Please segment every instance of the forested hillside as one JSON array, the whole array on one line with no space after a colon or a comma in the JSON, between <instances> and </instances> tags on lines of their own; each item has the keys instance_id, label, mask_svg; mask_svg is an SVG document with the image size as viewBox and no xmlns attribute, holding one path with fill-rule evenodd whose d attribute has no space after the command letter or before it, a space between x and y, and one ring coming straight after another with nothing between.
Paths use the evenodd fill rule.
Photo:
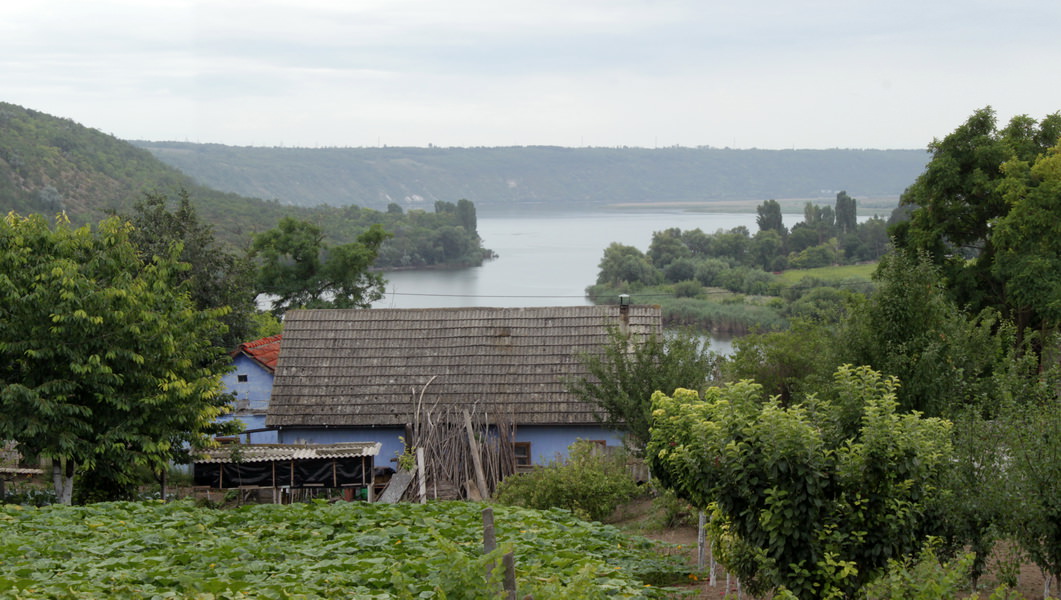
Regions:
<instances>
[{"instance_id":1,"label":"forested hillside","mask_svg":"<svg viewBox=\"0 0 1061 600\"><path fill-rule=\"evenodd\" d=\"M115 137L69 120L7 103L0 103L0 211L52 215L64 211L74 223L94 222L112 212L128 213L147 191L175 197L182 188L188 191L204 220L213 225L218 236L227 242L237 244L251 233L271 228L283 214L290 214L291 210L278 203L243 197L203 186L178 170L159 161L150 153Z\"/></svg>"},{"instance_id":2,"label":"forested hillside","mask_svg":"<svg viewBox=\"0 0 1061 600\"><path fill-rule=\"evenodd\" d=\"M457 197L431 202L409 213L394 207L385 212L365 208L356 202L347 202L345 206L294 206L284 198L265 200L210 188L155 158L149 151L72 121L0 101L0 214L14 211L21 214L40 213L50 217L64 211L74 224L94 223L111 213L129 215L148 193L175 199L186 192L200 218L212 227L218 239L231 248L248 248L252 235L272 229L285 216L317 223L332 243L349 243L375 223L395 235L383 244L376 267L412 267L479 264L490 253L483 250L476 231L475 206Z\"/></svg>"},{"instance_id":3,"label":"forested hillside","mask_svg":"<svg viewBox=\"0 0 1061 600\"><path fill-rule=\"evenodd\" d=\"M876 198L890 199L889 208L923 169L929 157L925 150L743 150L708 148L580 148L540 147L460 148L268 148L170 142L134 142L168 164L217 189L307 206L322 204L341 205L355 204L382 209L392 202L407 208L467 197L482 209L545 207L549 209L580 208L629 203L713 203L738 200L758 202L767 199L831 199L841 189L866 201Z\"/></svg>"}]
</instances>

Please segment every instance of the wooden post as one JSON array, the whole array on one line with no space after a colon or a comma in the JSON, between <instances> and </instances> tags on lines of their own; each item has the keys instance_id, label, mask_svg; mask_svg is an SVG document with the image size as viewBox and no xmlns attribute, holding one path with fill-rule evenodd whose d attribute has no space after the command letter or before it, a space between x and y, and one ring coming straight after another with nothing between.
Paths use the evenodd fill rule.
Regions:
<instances>
[{"instance_id":1,"label":"wooden post","mask_svg":"<svg viewBox=\"0 0 1061 600\"><path fill-rule=\"evenodd\" d=\"M425 504L427 499L426 478L426 473L424 452L424 448L416 448L416 456L419 479L419 485L420 503Z\"/></svg>"},{"instance_id":2,"label":"wooden post","mask_svg":"<svg viewBox=\"0 0 1061 600\"><path fill-rule=\"evenodd\" d=\"M703 571L705 567L706 543L705 545L706 537L706 516L703 511L699 511L698 516L697 552L697 567L699 571Z\"/></svg>"},{"instance_id":3,"label":"wooden post","mask_svg":"<svg viewBox=\"0 0 1061 600\"><path fill-rule=\"evenodd\" d=\"M483 467L479 450L479 446L475 438L470 416L467 411L463 411L463 413L474 469L481 498L485 500L490 497L489 491Z\"/></svg>"},{"instance_id":4,"label":"wooden post","mask_svg":"<svg viewBox=\"0 0 1061 600\"><path fill-rule=\"evenodd\" d=\"M365 458L362 456L362 479L367 481L368 488L367 495L367 501L371 503L376 502L375 493L375 470L373 466L370 473L366 471L367 468Z\"/></svg>"},{"instance_id":5,"label":"wooden post","mask_svg":"<svg viewBox=\"0 0 1061 600\"><path fill-rule=\"evenodd\" d=\"M503 588L506 593L505 595L508 600L516 600L516 582L514 568L514 554L510 552L503 555L504 576L503 583Z\"/></svg>"},{"instance_id":6,"label":"wooden post","mask_svg":"<svg viewBox=\"0 0 1061 600\"><path fill-rule=\"evenodd\" d=\"M496 541L494 525L494 517L492 508L488 507L482 510L483 528L483 534L484 554L488 554L496 549Z\"/></svg>"}]
</instances>

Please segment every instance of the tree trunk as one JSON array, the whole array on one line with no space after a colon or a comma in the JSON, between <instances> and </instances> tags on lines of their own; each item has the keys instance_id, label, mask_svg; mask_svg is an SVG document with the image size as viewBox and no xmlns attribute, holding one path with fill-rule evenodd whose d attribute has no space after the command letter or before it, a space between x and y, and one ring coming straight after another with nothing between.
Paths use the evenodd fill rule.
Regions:
<instances>
[{"instance_id":1,"label":"tree trunk","mask_svg":"<svg viewBox=\"0 0 1061 600\"><path fill-rule=\"evenodd\" d=\"M160 484L160 490L161 498L164 503L168 502L167 496L167 492L168 474L166 470L159 471L158 479Z\"/></svg>"},{"instance_id":2,"label":"tree trunk","mask_svg":"<svg viewBox=\"0 0 1061 600\"><path fill-rule=\"evenodd\" d=\"M70 459L53 459L52 473L56 496L57 503L67 505L72 504L72 495L74 480L74 474L76 470L76 463Z\"/></svg>"}]
</instances>

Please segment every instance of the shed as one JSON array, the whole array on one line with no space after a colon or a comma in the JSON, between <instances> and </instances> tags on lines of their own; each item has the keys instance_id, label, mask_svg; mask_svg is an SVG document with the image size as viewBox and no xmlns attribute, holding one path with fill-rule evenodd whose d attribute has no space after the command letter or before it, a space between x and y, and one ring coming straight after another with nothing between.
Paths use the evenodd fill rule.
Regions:
<instances>
[{"instance_id":1,"label":"shed","mask_svg":"<svg viewBox=\"0 0 1061 600\"><path fill-rule=\"evenodd\" d=\"M267 488L278 489L370 487L376 457L381 447L378 443L345 443L324 445L285 445L279 444L231 445L202 452L194 464L194 485L218 489L237 488Z\"/></svg>"}]
</instances>

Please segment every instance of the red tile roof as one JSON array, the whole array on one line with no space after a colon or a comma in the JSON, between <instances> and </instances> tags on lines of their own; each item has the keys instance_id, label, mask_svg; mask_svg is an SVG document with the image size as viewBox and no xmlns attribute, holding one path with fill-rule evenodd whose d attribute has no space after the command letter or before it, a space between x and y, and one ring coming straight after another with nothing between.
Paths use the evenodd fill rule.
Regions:
<instances>
[{"instance_id":1,"label":"red tile roof","mask_svg":"<svg viewBox=\"0 0 1061 600\"><path fill-rule=\"evenodd\" d=\"M257 362L270 372L275 372L280 351L280 345L282 334L279 334L240 344L232 354L234 356L242 353Z\"/></svg>"}]
</instances>

